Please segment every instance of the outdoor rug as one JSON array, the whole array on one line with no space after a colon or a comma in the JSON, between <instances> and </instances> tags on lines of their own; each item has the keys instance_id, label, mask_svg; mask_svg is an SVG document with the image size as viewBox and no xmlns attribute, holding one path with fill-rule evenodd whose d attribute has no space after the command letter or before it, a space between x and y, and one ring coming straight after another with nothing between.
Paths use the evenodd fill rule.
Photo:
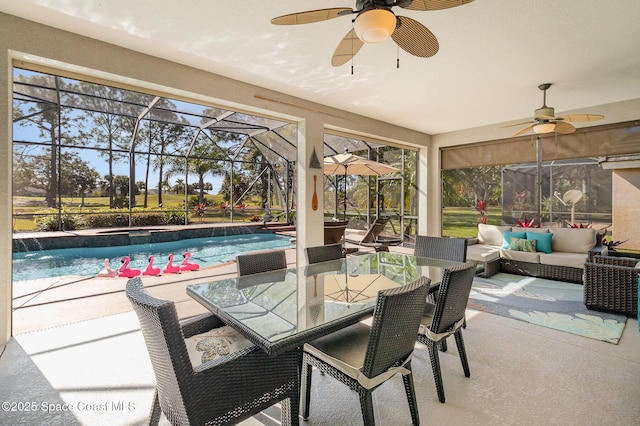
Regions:
<instances>
[{"instance_id":1,"label":"outdoor rug","mask_svg":"<svg viewBox=\"0 0 640 426\"><path fill-rule=\"evenodd\" d=\"M489 278L475 277L468 306L473 309L491 313L574 334L610 343L617 344L625 327L626 317L617 314L588 310L583 303L583 285L555 281L539 278L503 273L499 273Z\"/></svg>"}]
</instances>

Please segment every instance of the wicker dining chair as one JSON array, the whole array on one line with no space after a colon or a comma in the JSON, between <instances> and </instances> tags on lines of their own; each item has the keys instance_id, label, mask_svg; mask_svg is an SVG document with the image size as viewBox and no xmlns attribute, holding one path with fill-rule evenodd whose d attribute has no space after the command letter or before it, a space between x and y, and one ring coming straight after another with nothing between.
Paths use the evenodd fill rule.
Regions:
<instances>
[{"instance_id":1,"label":"wicker dining chair","mask_svg":"<svg viewBox=\"0 0 640 426\"><path fill-rule=\"evenodd\" d=\"M179 323L174 302L156 298L145 292L140 277L127 281L126 295L138 317L157 383L148 424L157 425L162 412L173 425L234 424L250 417L281 401L282 424L299 424L298 370L299 352L295 350L275 357L270 357L254 345L214 358L195 366L191 360L185 340L210 330L223 327L224 323L212 314L204 315Z\"/></svg>"},{"instance_id":2,"label":"wicker dining chair","mask_svg":"<svg viewBox=\"0 0 640 426\"><path fill-rule=\"evenodd\" d=\"M466 262L467 258L467 240L463 238L451 238L416 235L414 250L414 256L461 262ZM440 283L432 283L429 293L428 299L431 303L435 303L438 289ZM447 351L446 341L443 341L441 347L443 351ZM466 329L466 319L462 326Z\"/></svg>"},{"instance_id":3,"label":"wicker dining chair","mask_svg":"<svg viewBox=\"0 0 640 426\"><path fill-rule=\"evenodd\" d=\"M271 250L269 251L259 252L237 256L236 259L238 276L242 276L247 275L287 268L286 254L284 250Z\"/></svg>"},{"instance_id":4,"label":"wicker dining chair","mask_svg":"<svg viewBox=\"0 0 640 426\"><path fill-rule=\"evenodd\" d=\"M640 259L627 257L605 256L594 256L591 260L585 263L584 272L584 303L587 308L593 310L613 312L634 317L638 315L638 287L640 272Z\"/></svg>"},{"instance_id":5,"label":"wicker dining chair","mask_svg":"<svg viewBox=\"0 0 640 426\"><path fill-rule=\"evenodd\" d=\"M429 353L438 396L440 403L445 403L445 396L438 351L438 347L449 335L454 335L465 376L470 378L470 371L462 334L462 325L465 319L465 313L475 272L475 262L468 262L463 265L445 269L441 283L436 304L427 302L421 323L417 340L427 346Z\"/></svg>"},{"instance_id":6,"label":"wicker dining chair","mask_svg":"<svg viewBox=\"0 0 640 426\"><path fill-rule=\"evenodd\" d=\"M341 244L329 244L331 245L316 246L304 248L307 258L308 263L311 264L343 258L344 254L342 249Z\"/></svg>"},{"instance_id":7,"label":"wicker dining chair","mask_svg":"<svg viewBox=\"0 0 640 426\"><path fill-rule=\"evenodd\" d=\"M414 254L415 256L462 262L466 262L467 252L467 240L463 238L451 238L416 235Z\"/></svg>"},{"instance_id":8,"label":"wicker dining chair","mask_svg":"<svg viewBox=\"0 0 640 426\"><path fill-rule=\"evenodd\" d=\"M309 417L312 370L312 366L343 383L358 392L364 424L375 425L372 395L372 391L399 372L402 376L413 424L419 425L419 417L411 368L411 359L414 349L417 332L423 312L428 286L428 280L380 291L377 296L371 327L360 322L313 341L304 345L303 353L301 385L302 391L301 406L304 420Z\"/></svg>"}]
</instances>

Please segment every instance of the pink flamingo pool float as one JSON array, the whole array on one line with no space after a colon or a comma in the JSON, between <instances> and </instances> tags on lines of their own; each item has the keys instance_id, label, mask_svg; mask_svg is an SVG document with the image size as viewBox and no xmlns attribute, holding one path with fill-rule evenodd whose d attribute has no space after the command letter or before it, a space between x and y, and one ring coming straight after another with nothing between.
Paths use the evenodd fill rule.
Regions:
<instances>
[{"instance_id":1,"label":"pink flamingo pool float","mask_svg":"<svg viewBox=\"0 0 640 426\"><path fill-rule=\"evenodd\" d=\"M98 277L108 277L112 278L117 276L117 271L111 268L110 265L109 259L105 259L104 262L104 269L103 269L98 273Z\"/></svg>"},{"instance_id":2,"label":"pink flamingo pool float","mask_svg":"<svg viewBox=\"0 0 640 426\"><path fill-rule=\"evenodd\" d=\"M160 274L161 270L160 268L153 265L154 257L155 256L151 255L149 257L149 262L146 268L143 272L142 274L146 276L156 276Z\"/></svg>"},{"instance_id":3,"label":"pink flamingo pool float","mask_svg":"<svg viewBox=\"0 0 640 426\"><path fill-rule=\"evenodd\" d=\"M141 272L139 269L129 268L130 258L129 256L124 256L121 261L123 264L120 268L118 272L118 275L122 277L135 277L140 276Z\"/></svg>"},{"instance_id":4,"label":"pink flamingo pool float","mask_svg":"<svg viewBox=\"0 0 640 426\"><path fill-rule=\"evenodd\" d=\"M200 265L196 263L190 262L189 261L191 256L191 252L185 252L183 256L184 256L184 258L181 263L179 268L183 271L194 271L199 269Z\"/></svg>"},{"instance_id":5,"label":"pink flamingo pool float","mask_svg":"<svg viewBox=\"0 0 640 426\"><path fill-rule=\"evenodd\" d=\"M164 275L165 274L174 273L179 273L181 270L179 265L174 265L173 262L174 256L175 255L171 254L167 257L169 258L168 262L163 270Z\"/></svg>"}]
</instances>

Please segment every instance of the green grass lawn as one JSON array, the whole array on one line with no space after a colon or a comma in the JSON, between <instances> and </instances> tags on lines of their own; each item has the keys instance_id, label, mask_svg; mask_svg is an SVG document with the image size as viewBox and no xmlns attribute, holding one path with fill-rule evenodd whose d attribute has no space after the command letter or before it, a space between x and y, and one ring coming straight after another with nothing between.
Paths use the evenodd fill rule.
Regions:
<instances>
[{"instance_id":1,"label":"green grass lawn","mask_svg":"<svg viewBox=\"0 0 640 426\"><path fill-rule=\"evenodd\" d=\"M441 234L446 237L461 237L465 238L477 236L477 225L480 221L480 215L475 211L470 208L464 207L450 207L443 209L442 216L443 229ZM497 207L493 207L488 213L487 224L501 225L501 209Z\"/></svg>"}]
</instances>

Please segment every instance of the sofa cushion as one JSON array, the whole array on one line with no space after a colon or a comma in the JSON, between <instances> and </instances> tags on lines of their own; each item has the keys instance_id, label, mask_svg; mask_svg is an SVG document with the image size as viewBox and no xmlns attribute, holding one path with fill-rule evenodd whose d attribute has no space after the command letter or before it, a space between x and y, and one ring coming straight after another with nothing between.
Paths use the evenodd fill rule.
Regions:
<instances>
[{"instance_id":1,"label":"sofa cushion","mask_svg":"<svg viewBox=\"0 0 640 426\"><path fill-rule=\"evenodd\" d=\"M503 231L503 241L501 247L504 249L510 249L511 247L511 238L524 239L526 238L526 232L522 231L505 231L507 230Z\"/></svg>"},{"instance_id":2,"label":"sofa cushion","mask_svg":"<svg viewBox=\"0 0 640 426\"><path fill-rule=\"evenodd\" d=\"M500 251L499 247L495 246L484 245L478 244L474 244L467 247L467 259L479 262L487 262L495 260L500 257Z\"/></svg>"},{"instance_id":3,"label":"sofa cushion","mask_svg":"<svg viewBox=\"0 0 640 426\"><path fill-rule=\"evenodd\" d=\"M526 236L527 240L536 241L536 251L543 252L548 254L552 253L552 241L553 233L543 233L527 231Z\"/></svg>"},{"instance_id":4,"label":"sofa cushion","mask_svg":"<svg viewBox=\"0 0 640 426\"><path fill-rule=\"evenodd\" d=\"M555 252L587 253L595 246L595 230L591 228L584 228L580 229L572 228L553 228L552 251Z\"/></svg>"},{"instance_id":5,"label":"sofa cushion","mask_svg":"<svg viewBox=\"0 0 640 426\"><path fill-rule=\"evenodd\" d=\"M511 231L512 228L509 226L503 226L489 225L480 223L478 226L478 240L479 244L487 245L491 245L500 247L503 242L503 231Z\"/></svg>"},{"instance_id":6,"label":"sofa cushion","mask_svg":"<svg viewBox=\"0 0 640 426\"><path fill-rule=\"evenodd\" d=\"M582 269L584 268L584 265L588 259L588 254L584 253L555 252L551 254L540 253L540 263L542 264L560 266L564 266Z\"/></svg>"},{"instance_id":7,"label":"sofa cushion","mask_svg":"<svg viewBox=\"0 0 640 426\"><path fill-rule=\"evenodd\" d=\"M524 238L514 238L512 237L510 241L510 250L519 251L529 252L534 253L536 252L536 240L528 240Z\"/></svg>"},{"instance_id":8,"label":"sofa cushion","mask_svg":"<svg viewBox=\"0 0 640 426\"><path fill-rule=\"evenodd\" d=\"M540 233L548 233L550 232L549 228L535 228L531 227L529 228L525 228L523 229L527 232ZM513 228L516 229L520 229L518 228Z\"/></svg>"},{"instance_id":9,"label":"sofa cushion","mask_svg":"<svg viewBox=\"0 0 640 426\"><path fill-rule=\"evenodd\" d=\"M533 253L529 252L518 251L512 250L508 250L500 249L500 256L505 259L528 262L533 263L539 263L540 253L534 252Z\"/></svg>"}]
</instances>

